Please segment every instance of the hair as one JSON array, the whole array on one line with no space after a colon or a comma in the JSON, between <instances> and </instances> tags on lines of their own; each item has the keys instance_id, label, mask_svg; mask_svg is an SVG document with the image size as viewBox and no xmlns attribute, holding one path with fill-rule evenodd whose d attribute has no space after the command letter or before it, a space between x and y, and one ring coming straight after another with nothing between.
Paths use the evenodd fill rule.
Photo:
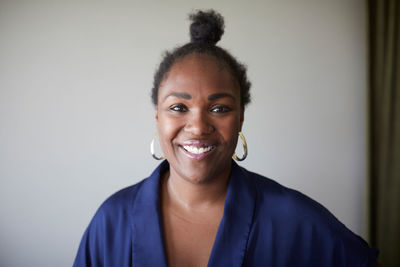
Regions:
<instances>
[{"instance_id":1,"label":"hair","mask_svg":"<svg viewBox=\"0 0 400 267\"><path fill-rule=\"evenodd\" d=\"M157 106L158 100L158 91L162 82L166 77L172 66L178 61L191 54L203 54L212 56L220 63L229 70L238 83L240 88L240 104L243 109L250 101L250 90L251 84L248 80L246 72L247 71L246 66L241 63L226 50L216 45L216 44L221 38L224 32L224 20L222 16L213 10L208 10L206 11L198 11L189 15L189 18L192 22L190 26L190 42L182 46L177 47L171 51L168 51L164 53L162 60L155 73L154 78L152 91L151 95L153 104Z\"/></svg>"}]
</instances>

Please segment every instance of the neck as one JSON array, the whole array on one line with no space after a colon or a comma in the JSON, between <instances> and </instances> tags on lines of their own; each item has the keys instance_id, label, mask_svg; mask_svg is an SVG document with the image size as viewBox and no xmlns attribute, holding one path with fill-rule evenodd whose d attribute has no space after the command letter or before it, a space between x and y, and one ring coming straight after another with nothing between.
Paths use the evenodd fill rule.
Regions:
<instances>
[{"instance_id":1,"label":"neck","mask_svg":"<svg viewBox=\"0 0 400 267\"><path fill-rule=\"evenodd\" d=\"M212 207L224 205L226 195L227 191L230 168L228 169L213 179L204 183L196 184L197 183L192 183L180 177L175 173L170 171L165 174L164 184L165 192L173 205L178 207L186 211L205 211Z\"/></svg>"}]
</instances>

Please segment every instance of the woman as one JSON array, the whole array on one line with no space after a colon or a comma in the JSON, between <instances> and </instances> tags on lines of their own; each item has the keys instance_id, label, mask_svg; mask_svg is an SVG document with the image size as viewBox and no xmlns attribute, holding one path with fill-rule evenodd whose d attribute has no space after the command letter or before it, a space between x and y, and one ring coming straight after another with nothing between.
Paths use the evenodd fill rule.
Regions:
<instances>
[{"instance_id":1,"label":"woman","mask_svg":"<svg viewBox=\"0 0 400 267\"><path fill-rule=\"evenodd\" d=\"M362 239L351 232L322 206L298 192L284 187L269 179L241 168L232 159L232 155L239 161L247 156L247 147L241 131L245 106L250 102L249 87L245 67L223 49L215 45L223 34L223 18L213 11L199 12L190 16L193 22L190 28L191 42L165 55L155 76L152 94L160 144L166 160L162 162L150 177L135 185L119 191L104 202L95 215L82 239L74 266L279 266L376 266L376 251L370 248ZM234 153L239 135L246 153L240 158ZM154 152L152 148L153 157L160 159Z\"/></svg>"}]
</instances>

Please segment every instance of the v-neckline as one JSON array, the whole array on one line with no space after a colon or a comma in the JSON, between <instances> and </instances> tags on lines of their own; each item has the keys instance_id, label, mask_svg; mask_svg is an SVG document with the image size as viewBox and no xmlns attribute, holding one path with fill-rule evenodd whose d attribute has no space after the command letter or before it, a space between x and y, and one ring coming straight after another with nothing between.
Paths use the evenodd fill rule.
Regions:
<instances>
[{"instance_id":1,"label":"v-neckline","mask_svg":"<svg viewBox=\"0 0 400 267\"><path fill-rule=\"evenodd\" d=\"M219 225L217 233L208 263L207 267L220 266L241 266L243 262L246 250L247 242L251 227L255 206L256 190L251 184L246 182L247 176L245 172L233 161L228 185L228 189L225 201L223 217ZM165 159L157 168L148 179L141 184L137 195L134 200L132 212L132 222L133 265L135 266L144 263L149 266L167 266L166 253L164 242L162 221L160 192L161 188L160 180L162 175L169 167L168 163Z\"/></svg>"}]
</instances>

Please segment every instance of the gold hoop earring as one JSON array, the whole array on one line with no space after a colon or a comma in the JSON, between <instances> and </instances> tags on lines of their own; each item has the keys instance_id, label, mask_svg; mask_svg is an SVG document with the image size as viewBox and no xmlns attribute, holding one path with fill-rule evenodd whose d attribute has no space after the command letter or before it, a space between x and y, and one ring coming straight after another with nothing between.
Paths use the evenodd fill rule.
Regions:
<instances>
[{"instance_id":1,"label":"gold hoop earring","mask_svg":"<svg viewBox=\"0 0 400 267\"><path fill-rule=\"evenodd\" d=\"M159 157L155 155L155 151L154 146L155 140L158 134L156 133L158 132L156 132L152 139L150 146L150 152L153 158L157 160L161 160L165 158L165 156L164 155Z\"/></svg>"},{"instance_id":2,"label":"gold hoop earring","mask_svg":"<svg viewBox=\"0 0 400 267\"><path fill-rule=\"evenodd\" d=\"M240 159L236 154L236 153L233 154L233 158L237 161L242 161L247 158L248 152L247 143L244 136L242 132L239 132L238 134L241 140L243 147L244 153L242 157Z\"/></svg>"}]
</instances>

